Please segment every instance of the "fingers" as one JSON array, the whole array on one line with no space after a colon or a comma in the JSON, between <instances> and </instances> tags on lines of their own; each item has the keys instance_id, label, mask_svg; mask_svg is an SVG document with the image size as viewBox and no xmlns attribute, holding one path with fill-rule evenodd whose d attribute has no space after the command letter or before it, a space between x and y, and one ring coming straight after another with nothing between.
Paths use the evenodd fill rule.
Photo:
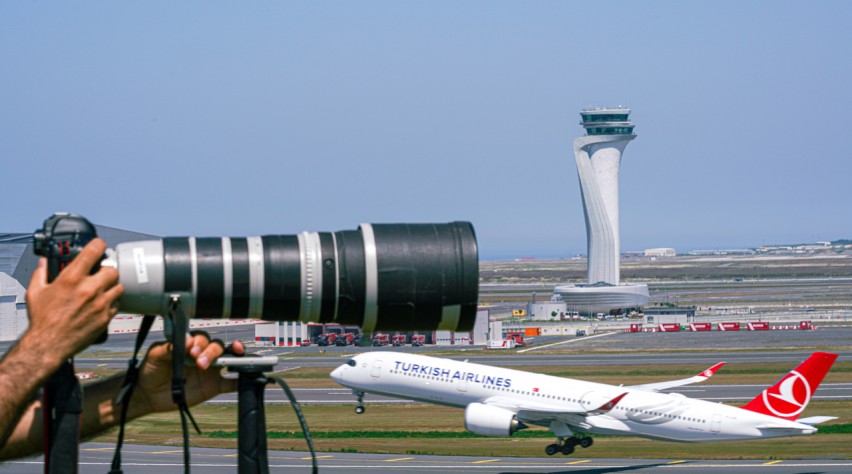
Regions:
<instances>
[{"instance_id":1,"label":"fingers","mask_svg":"<svg viewBox=\"0 0 852 474\"><path fill-rule=\"evenodd\" d=\"M33 273L27 291L29 297L30 293L34 293L47 286L47 261L46 257L39 257L37 267Z\"/></svg>"},{"instance_id":2,"label":"fingers","mask_svg":"<svg viewBox=\"0 0 852 474\"><path fill-rule=\"evenodd\" d=\"M80 278L89 274L96 263L100 261L107 247L106 243L101 238L95 238L86 245L68 266L61 273L61 275L67 275L66 278Z\"/></svg>"},{"instance_id":3,"label":"fingers","mask_svg":"<svg viewBox=\"0 0 852 474\"><path fill-rule=\"evenodd\" d=\"M246 353L244 344L237 340L232 343L229 347L229 351L236 355L241 356L245 354Z\"/></svg>"},{"instance_id":4,"label":"fingers","mask_svg":"<svg viewBox=\"0 0 852 474\"><path fill-rule=\"evenodd\" d=\"M187 348L188 354L196 360L196 365L201 369L208 369L212 363L226 351L221 344L212 343L206 334L199 334L194 336L189 336L187 340Z\"/></svg>"}]
</instances>

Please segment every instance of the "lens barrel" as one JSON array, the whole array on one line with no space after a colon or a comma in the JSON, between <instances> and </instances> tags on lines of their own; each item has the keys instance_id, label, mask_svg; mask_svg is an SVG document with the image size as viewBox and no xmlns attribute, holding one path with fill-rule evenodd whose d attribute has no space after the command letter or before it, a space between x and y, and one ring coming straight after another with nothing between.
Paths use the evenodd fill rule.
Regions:
<instances>
[{"instance_id":1,"label":"lens barrel","mask_svg":"<svg viewBox=\"0 0 852 474\"><path fill-rule=\"evenodd\" d=\"M165 314L171 295L180 295L183 309L193 318L251 318L275 321L294 321L358 325L366 332L377 330L472 330L478 302L478 250L473 226L465 221L444 224L362 224L357 230L333 232L306 232L296 235L274 235L258 237L218 237L210 238L176 237L119 244L115 249L114 259L125 291L121 301L121 312L149 314Z\"/></svg>"}]
</instances>

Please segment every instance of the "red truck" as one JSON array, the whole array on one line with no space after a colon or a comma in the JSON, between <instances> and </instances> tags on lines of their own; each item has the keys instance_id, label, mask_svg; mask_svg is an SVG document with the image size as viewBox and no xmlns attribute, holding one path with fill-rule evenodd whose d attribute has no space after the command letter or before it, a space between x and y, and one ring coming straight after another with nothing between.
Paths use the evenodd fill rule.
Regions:
<instances>
[{"instance_id":1,"label":"red truck","mask_svg":"<svg viewBox=\"0 0 852 474\"><path fill-rule=\"evenodd\" d=\"M333 333L326 333L320 335L317 339L317 346L327 346L334 345L337 338L339 334Z\"/></svg>"},{"instance_id":2,"label":"red truck","mask_svg":"<svg viewBox=\"0 0 852 474\"><path fill-rule=\"evenodd\" d=\"M526 346L523 335L515 333L516 334L507 334L505 340L513 340L515 343L515 347L526 347Z\"/></svg>"},{"instance_id":3,"label":"red truck","mask_svg":"<svg viewBox=\"0 0 852 474\"><path fill-rule=\"evenodd\" d=\"M415 347L419 347L424 345L425 343L425 335L412 335L410 341L412 346Z\"/></svg>"},{"instance_id":4,"label":"red truck","mask_svg":"<svg viewBox=\"0 0 852 474\"><path fill-rule=\"evenodd\" d=\"M344 346L353 345L355 338L355 334L351 333L346 333L338 336L335 341L335 346Z\"/></svg>"},{"instance_id":5,"label":"red truck","mask_svg":"<svg viewBox=\"0 0 852 474\"><path fill-rule=\"evenodd\" d=\"M375 334L372 339L372 345L375 346L384 346L388 345L390 341L389 339L389 335L385 334Z\"/></svg>"},{"instance_id":6,"label":"red truck","mask_svg":"<svg viewBox=\"0 0 852 474\"><path fill-rule=\"evenodd\" d=\"M395 335L391 337L392 345L395 347L404 346L406 343L406 336L404 335Z\"/></svg>"}]
</instances>

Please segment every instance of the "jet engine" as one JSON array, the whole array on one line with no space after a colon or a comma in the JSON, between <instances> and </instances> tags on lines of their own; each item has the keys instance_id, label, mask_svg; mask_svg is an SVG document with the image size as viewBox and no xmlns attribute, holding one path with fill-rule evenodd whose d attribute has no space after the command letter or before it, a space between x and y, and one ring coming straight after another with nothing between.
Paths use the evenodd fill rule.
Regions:
<instances>
[{"instance_id":1,"label":"jet engine","mask_svg":"<svg viewBox=\"0 0 852 474\"><path fill-rule=\"evenodd\" d=\"M484 436L497 437L507 437L519 430L527 428L525 424L518 420L514 412L501 408L478 403L473 403L466 406L464 419L466 429L471 432Z\"/></svg>"}]
</instances>

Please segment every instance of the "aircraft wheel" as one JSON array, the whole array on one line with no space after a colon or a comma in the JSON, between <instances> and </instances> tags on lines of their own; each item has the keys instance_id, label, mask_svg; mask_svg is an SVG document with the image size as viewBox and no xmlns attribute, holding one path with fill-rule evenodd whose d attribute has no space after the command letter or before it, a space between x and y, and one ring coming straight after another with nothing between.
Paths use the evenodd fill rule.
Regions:
<instances>
[{"instance_id":1,"label":"aircraft wheel","mask_svg":"<svg viewBox=\"0 0 852 474\"><path fill-rule=\"evenodd\" d=\"M363 414L365 411L365 407L360 405L358 406L356 406L355 411L356 414Z\"/></svg>"},{"instance_id":2,"label":"aircraft wheel","mask_svg":"<svg viewBox=\"0 0 852 474\"><path fill-rule=\"evenodd\" d=\"M574 445L570 444L571 443L567 443L561 447L561 451L563 455L571 455L574 451L575 450Z\"/></svg>"},{"instance_id":3,"label":"aircraft wheel","mask_svg":"<svg viewBox=\"0 0 852 474\"><path fill-rule=\"evenodd\" d=\"M589 437L585 437L580 440L580 446L583 448L587 448L593 445L593 438Z\"/></svg>"},{"instance_id":4,"label":"aircraft wheel","mask_svg":"<svg viewBox=\"0 0 852 474\"><path fill-rule=\"evenodd\" d=\"M554 455L558 452L560 451L560 446L556 444L549 444L545 449L545 453L550 456Z\"/></svg>"}]
</instances>

